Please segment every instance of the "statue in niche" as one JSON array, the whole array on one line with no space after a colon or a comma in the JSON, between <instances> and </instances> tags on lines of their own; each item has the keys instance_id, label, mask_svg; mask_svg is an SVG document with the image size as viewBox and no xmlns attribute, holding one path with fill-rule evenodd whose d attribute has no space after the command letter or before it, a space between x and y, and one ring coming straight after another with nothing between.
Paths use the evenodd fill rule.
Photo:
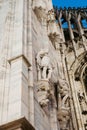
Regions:
<instances>
[{"instance_id":1,"label":"statue in niche","mask_svg":"<svg viewBox=\"0 0 87 130\"><path fill-rule=\"evenodd\" d=\"M78 97L80 104L82 112L82 114L85 114L83 115L87 114L87 102L86 102L84 93L79 90L78 95Z\"/></svg>"},{"instance_id":2,"label":"statue in niche","mask_svg":"<svg viewBox=\"0 0 87 130\"><path fill-rule=\"evenodd\" d=\"M38 76L38 80L45 79L50 79L52 71L52 68L50 63L50 59L48 55L48 49L43 49L37 54L36 61L37 59L37 64Z\"/></svg>"}]
</instances>

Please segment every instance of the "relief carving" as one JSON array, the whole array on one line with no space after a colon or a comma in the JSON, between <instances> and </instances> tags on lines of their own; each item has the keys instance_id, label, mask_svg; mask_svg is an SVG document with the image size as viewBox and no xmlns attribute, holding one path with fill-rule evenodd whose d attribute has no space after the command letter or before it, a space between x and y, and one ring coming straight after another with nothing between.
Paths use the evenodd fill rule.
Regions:
<instances>
[{"instance_id":1,"label":"relief carving","mask_svg":"<svg viewBox=\"0 0 87 130\"><path fill-rule=\"evenodd\" d=\"M38 100L39 104L43 107L47 106L49 102L50 88L49 80L51 77L52 71L52 67L48 53L48 49L43 49L39 52L38 53L36 57L37 66L37 70L38 80L37 78L38 82L38 85L37 83L38 88L37 92L38 96Z\"/></svg>"},{"instance_id":2,"label":"relief carving","mask_svg":"<svg viewBox=\"0 0 87 130\"><path fill-rule=\"evenodd\" d=\"M48 106L49 100L50 90L50 86L48 81L46 80L40 80L41 81L38 81L37 85L38 87L37 91L38 101L42 108Z\"/></svg>"},{"instance_id":3,"label":"relief carving","mask_svg":"<svg viewBox=\"0 0 87 130\"><path fill-rule=\"evenodd\" d=\"M66 81L62 79L59 79L59 88L58 86L59 94L59 99L58 114L58 119L60 126L60 130L69 130L69 126L70 114L70 107L69 102L70 98L69 93L69 87Z\"/></svg>"},{"instance_id":4,"label":"relief carving","mask_svg":"<svg viewBox=\"0 0 87 130\"><path fill-rule=\"evenodd\" d=\"M62 102L61 100L61 108L68 109L69 109L69 87L66 81L62 79L59 79L59 86L58 91L59 89L59 94L61 98Z\"/></svg>"}]
</instances>

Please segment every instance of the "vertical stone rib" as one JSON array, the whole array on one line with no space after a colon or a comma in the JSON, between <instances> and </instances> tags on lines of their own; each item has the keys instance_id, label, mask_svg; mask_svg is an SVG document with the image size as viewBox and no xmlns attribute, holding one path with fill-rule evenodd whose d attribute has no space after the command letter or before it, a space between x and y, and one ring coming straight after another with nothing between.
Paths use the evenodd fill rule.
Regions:
<instances>
[{"instance_id":1,"label":"vertical stone rib","mask_svg":"<svg viewBox=\"0 0 87 130\"><path fill-rule=\"evenodd\" d=\"M59 12L59 16L58 13L58 9L57 11L57 15L60 28L62 34L61 34L63 38L63 42L65 42L65 40L63 30L61 22L62 15L62 11Z\"/></svg>"},{"instance_id":2,"label":"vertical stone rib","mask_svg":"<svg viewBox=\"0 0 87 130\"><path fill-rule=\"evenodd\" d=\"M8 58L10 47L9 49L10 45L10 36L13 34L11 34L13 30L14 22L13 23L14 19L15 4L15 0L13 2L13 4L11 1L7 2L7 6L8 8L6 9L9 9L5 11L7 11L5 15L6 16L5 19L4 33L5 34L1 36L3 37L4 36L3 40L1 42L0 40L1 44L3 44L2 48L0 48L1 50L1 59L0 57L1 62L0 62L2 67L1 66L0 68L2 68L2 72L2 73L0 73L1 75L3 72L2 78L3 80L3 82L1 86L3 90L2 95L3 93L2 101L2 105L0 105L1 108L2 106L2 109L0 113L1 113L1 122L3 122L7 121L8 104L9 88L9 81L10 71L9 73L10 69L10 66L7 60ZM5 4L3 1L3 7L5 6L4 3Z\"/></svg>"},{"instance_id":3,"label":"vertical stone rib","mask_svg":"<svg viewBox=\"0 0 87 130\"><path fill-rule=\"evenodd\" d=\"M74 50L75 58L77 56L76 47L74 39L73 31L72 31L70 19L71 19L71 14L69 12L68 16L66 13L66 18L68 25L70 38L72 42Z\"/></svg>"},{"instance_id":4,"label":"vertical stone rib","mask_svg":"<svg viewBox=\"0 0 87 130\"><path fill-rule=\"evenodd\" d=\"M75 20L76 18L75 22L76 22L79 33L82 39L84 50L86 50L87 48L85 43L85 39L86 40L84 36L83 37L84 32L81 25L80 21L81 19L81 15L79 14L78 16L77 13L75 13Z\"/></svg>"},{"instance_id":5,"label":"vertical stone rib","mask_svg":"<svg viewBox=\"0 0 87 130\"><path fill-rule=\"evenodd\" d=\"M81 118L80 112L78 108L78 98L76 94L76 88L74 87L75 85L75 83L73 79L74 79L72 70L70 70L69 73L70 83L71 81L70 85L71 83L71 90L73 98L75 110L76 112L76 119L78 124L77 124L79 128L79 130L84 130Z\"/></svg>"},{"instance_id":6,"label":"vertical stone rib","mask_svg":"<svg viewBox=\"0 0 87 130\"><path fill-rule=\"evenodd\" d=\"M31 66L29 69L29 76L28 80L29 78L28 84L29 82L29 119L32 125L34 125L34 87L33 89L34 85L33 81L34 83L33 78L33 54L32 39L32 5L31 7L32 3L32 0L28 0L30 1L27 0L28 3L28 29L27 27L28 31L28 53L29 59Z\"/></svg>"}]
</instances>

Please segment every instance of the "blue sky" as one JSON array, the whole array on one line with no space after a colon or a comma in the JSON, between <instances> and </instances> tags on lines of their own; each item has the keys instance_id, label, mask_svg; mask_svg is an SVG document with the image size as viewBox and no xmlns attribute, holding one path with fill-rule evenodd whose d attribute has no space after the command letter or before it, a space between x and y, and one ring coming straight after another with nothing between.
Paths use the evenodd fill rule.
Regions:
<instances>
[{"instance_id":1,"label":"blue sky","mask_svg":"<svg viewBox=\"0 0 87 130\"><path fill-rule=\"evenodd\" d=\"M58 6L59 7L86 7L87 5L87 0L52 0L53 4Z\"/></svg>"}]
</instances>

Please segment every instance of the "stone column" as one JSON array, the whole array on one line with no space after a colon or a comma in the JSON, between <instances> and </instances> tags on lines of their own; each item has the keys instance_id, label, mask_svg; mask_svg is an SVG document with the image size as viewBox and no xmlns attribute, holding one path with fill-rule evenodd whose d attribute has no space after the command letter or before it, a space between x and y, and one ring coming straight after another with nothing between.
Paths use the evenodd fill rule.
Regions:
<instances>
[{"instance_id":1,"label":"stone column","mask_svg":"<svg viewBox=\"0 0 87 130\"><path fill-rule=\"evenodd\" d=\"M28 35L28 38L27 36L28 42L28 56L31 66L29 69L29 74L28 72L29 76L28 74L29 78L29 82L28 80L29 88L29 118L30 122L34 127L34 87L33 72L33 51L32 36L32 5L31 7L32 3L32 0L29 0L28 5L28 10L29 8L28 13L28 28L27 26L28 32L27 31ZM27 7L27 4L26 5Z\"/></svg>"},{"instance_id":2,"label":"stone column","mask_svg":"<svg viewBox=\"0 0 87 130\"><path fill-rule=\"evenodd\" d=\"M71 90L73 98L73 101L76 113L77 125L79 129L80 130L84 130L84 127L82 121L82 116L81 115L79 106L78 101L78 97L76 93L75 83L74 83L73 70L70 70L69 72L70 84L71 82L70 86L71 84Z\"/></svg>"},{"instance_id":3,"label":"stone column","mask_svg":"<svg viewBox=\"0 0 87 130\"><path fill-rule=\"evenodd\" d=\"M65 42L65 40L63 30L61 22L62 15L62 11L58 12L57 11L57 15L60 28L61 34L63 38L63 42Z\"/></svg>"}]
</instances>

